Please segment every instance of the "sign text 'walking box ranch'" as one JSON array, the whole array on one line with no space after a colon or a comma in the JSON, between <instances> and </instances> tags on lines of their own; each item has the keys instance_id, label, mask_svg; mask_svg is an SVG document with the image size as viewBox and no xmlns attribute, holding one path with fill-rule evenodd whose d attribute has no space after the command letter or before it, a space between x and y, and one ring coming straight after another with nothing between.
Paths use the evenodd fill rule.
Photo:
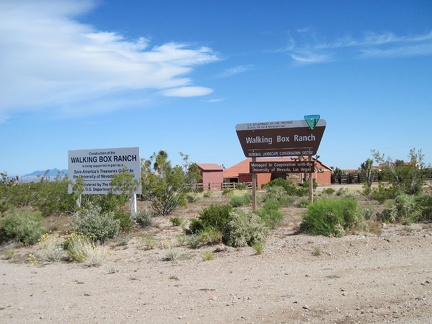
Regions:
<instances>
[{"instance_id":1,"label":"sign text 'walking box ranch'","mask_svg":"<svg viewBox=\"0 0 432 324\"><path fill-rule=\"evenodd\" d=\"M68 151L68 177L74 184L80 176L84 181L84 190L83 194L106 194L110 191L111 185L111 179L117 174L124 172L129 172L133 174L133 179L140 181L141 170L140 167L139 147L131 147L129 148L115 148L101 149L79 150L72 150ZM72 194L72 185L69 185L68 192ZM141 185L139 187L136 193L141 193Z\"/></svg>"},{"instance_id":2,"label":"sign text 'walking box ranch'","mask_svg":"<svg viewBox=\"0 0 432 324\"><path fill-rule=\"evenodd\" d=\"M239 124L236 127L236 132L243 150L246 157L254 157L258 158L271 157L298 156L311 156L316 154L326 126L326 122L323 118L319 120L312 130L305 120L270 122L251 123Z\"/></svg>"}]
</instances>

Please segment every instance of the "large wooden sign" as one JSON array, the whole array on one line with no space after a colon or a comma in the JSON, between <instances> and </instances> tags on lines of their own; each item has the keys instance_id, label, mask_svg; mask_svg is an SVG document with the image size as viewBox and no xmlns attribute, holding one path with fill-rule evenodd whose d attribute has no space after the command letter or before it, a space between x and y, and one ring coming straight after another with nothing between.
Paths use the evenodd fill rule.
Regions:
<instances>
[{"instance_id":1,"label":"large wooden sign","mask_svg":"<svg viewBox=\"0 0 432 324\"><path fill-rule=\"evenodd\" d=\"M253 123L237 124L236 130L241 146L246 157L272 157L295 156L311 156L316 154L326 126L326 121L321 118L312 129L305 120L271 122Z\"/></svg>"}]
</instances>

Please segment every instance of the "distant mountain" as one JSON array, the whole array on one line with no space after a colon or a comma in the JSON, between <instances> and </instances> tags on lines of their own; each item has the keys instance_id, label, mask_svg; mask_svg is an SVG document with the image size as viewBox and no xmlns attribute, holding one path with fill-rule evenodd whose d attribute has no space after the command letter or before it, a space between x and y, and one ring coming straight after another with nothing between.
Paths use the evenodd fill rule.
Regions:
<instances>
[{"instance_id":1,"label":"distant mountain","mask_svg":"<svg viewBox=\"0 0 432 324\"><path fill-rule=\"evenodd\" d=\"M31 173L24 175L23 178L32 178L43 177L46 173L46 176L51 177L56 177L58 174L61 178L62 177L68 174L68 170L66 169L60 170L56 168L52 169L49 169L47 173L47 170L41 170L35 171Z\"/></svg>"}]
</instances>

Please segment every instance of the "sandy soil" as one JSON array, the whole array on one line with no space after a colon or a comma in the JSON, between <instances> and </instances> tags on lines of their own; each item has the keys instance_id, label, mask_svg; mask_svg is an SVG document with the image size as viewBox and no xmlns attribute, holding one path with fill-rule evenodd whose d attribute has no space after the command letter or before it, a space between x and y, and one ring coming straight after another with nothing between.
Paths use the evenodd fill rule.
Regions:
<instances>
[{"instance_id":1,"label":"sandy soil","mask_svg":"<svg viewBox=\"0 0 432 324\"><path fill-rule=\"evenodd\" d=\"M432 226L424 224L386 226L374 233L358 233L340 238L317 237L293 234L299 223L302 210L296 207L284 210L286 216L284 225L275 231L267 243L263 253L258 256L253 248L236 249L222 246L207 246L196 249L178 246L175 237L182 229L172 226L167 218L156 218L156 226L149 230L161 240L154 249L146 250L142 238L145 233L137 232L129 238L110 243L110 255L100 267L87 267L83 264L62 262L29 264L27 255L40 253L37 246L17 249L13 257L6 260L4 246L0 254L0 323L244 323L432 323ZM200 208L199 204L179 211L184 217L196 217ZM214 260L203 261L204 251L214 251ZM175 261L165 261L168 254L175 252Z\"/></svg>"}]
</instances>

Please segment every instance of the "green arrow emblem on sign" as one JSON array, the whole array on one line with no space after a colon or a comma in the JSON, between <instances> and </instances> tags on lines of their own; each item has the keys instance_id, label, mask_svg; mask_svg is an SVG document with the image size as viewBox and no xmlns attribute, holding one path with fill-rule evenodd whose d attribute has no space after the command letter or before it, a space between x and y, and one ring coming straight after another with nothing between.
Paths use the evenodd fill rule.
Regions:
<instances>
[{"instance_id":1,"label":"green arrow emblem on sign","mask_svg":"<svg viewBox=\"0 0 432 324\"><path fill-rule=\"evenodd\" d=\"M313 130L317 124L320 118L320 115L305 115L304 118L308 125L311 130Z\"/></svg>"}]
</instances>

